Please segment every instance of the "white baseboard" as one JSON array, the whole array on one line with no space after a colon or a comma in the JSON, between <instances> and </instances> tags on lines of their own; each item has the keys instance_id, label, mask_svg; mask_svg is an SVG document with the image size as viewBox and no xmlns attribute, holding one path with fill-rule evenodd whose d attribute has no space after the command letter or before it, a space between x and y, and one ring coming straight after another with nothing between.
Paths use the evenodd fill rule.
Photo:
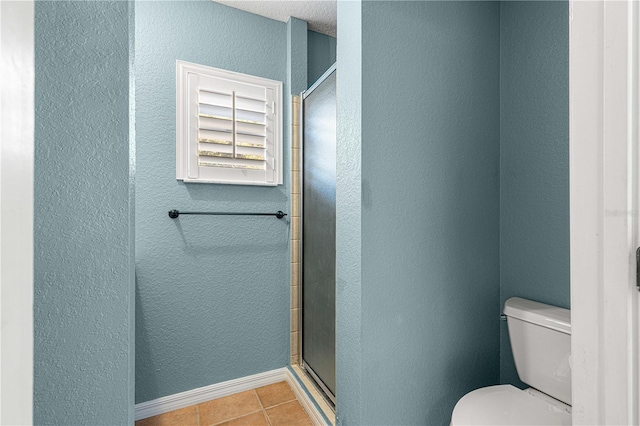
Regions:
<instances>
[{"instance_id":1,"label":"white baseboard","mask_svg":"<svg viewBox=\"0 0 640 426\"><path fill-rule=\"evenodd\" d=\"M327 423L322 415L312 400L302 387L300 383L293 373L286 368L285 379L292 389L296 397L316 426L327 426Z\"/></svg>"},{"instance_id":2,"label":"white baseboard","mask_svg":"<svg viewBox=\"0 0 640 426\"><path fill-rule=\"evenodd\" d=\"M278 369L207 386L141 403L135 405L135 421L165 413L218 398L272 384L286 380L293 388L294 386L287 377L287 374L292 374L285 368ZM303 398L299 398L300 402L304 405ZM313 416L306 407L305 408L310 415Z\"/></svg>"}]
</instances>

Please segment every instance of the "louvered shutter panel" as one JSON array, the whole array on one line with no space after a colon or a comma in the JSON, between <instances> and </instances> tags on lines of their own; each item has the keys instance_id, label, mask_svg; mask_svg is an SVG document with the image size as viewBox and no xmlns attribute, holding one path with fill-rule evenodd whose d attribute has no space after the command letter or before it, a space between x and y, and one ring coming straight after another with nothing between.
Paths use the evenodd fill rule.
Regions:
<instances>
[{"instance_id":1,"label":"louvered shutter panel","mask_svg":"<svg viewBox=\"0 0 640 426\"><path fill-rule=\"evenodd\" d=\"M260 185L276 185L281 183L281 144L281 130L277 90L281 90L281 83L267 80L280 86L273 88L247 79L262 80L255 77L240 75L246 78L241 79L229 72L223 72L231 76L215 76L189 72L186 81L186 119L187 123L186 148L186 174L184 181L251 184ZM180 161L179 153L176 158Z\"/></svg>"}]
</instances>

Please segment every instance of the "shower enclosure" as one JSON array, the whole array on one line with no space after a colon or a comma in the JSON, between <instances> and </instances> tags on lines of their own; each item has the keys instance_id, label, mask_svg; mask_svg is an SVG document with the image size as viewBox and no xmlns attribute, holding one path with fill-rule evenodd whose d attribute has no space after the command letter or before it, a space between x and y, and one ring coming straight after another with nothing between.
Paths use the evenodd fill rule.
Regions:
<instances>
[{"instance_id":1,"label":"shower enclosure","mask_svg":"<svg viewBox=\"0 0 640 426\"><path fill-rule=\"evenodd\" d=\"M336 214L335 210L336 168L336 65L334 64L318 81L302 94L302 259L302 366L313 378L328 397L335 403L336 385L335 341L335 272Z\"/></svg>"}]
</instances>

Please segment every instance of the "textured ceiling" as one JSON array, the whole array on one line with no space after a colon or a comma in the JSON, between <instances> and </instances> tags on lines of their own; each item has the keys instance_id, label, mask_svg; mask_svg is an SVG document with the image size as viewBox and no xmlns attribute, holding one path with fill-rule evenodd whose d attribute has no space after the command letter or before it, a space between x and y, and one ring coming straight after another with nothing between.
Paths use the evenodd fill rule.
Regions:
<instances>
[{"instance_id":1,"label":"textured ceiling","mask_svg":"<svg viewBox=\"0 0 640 426\"><path fill-rule=\"evenodd\" d=\"M216 2L252 13L267 17L278 21L287 22L289 15L294 17L307 21L309 29L318 32L336 37L336 1L316 0L307 0L303 1L295 0L266 0L258 1L236 0L222 0Z\"/></svg>"}]
</instances>

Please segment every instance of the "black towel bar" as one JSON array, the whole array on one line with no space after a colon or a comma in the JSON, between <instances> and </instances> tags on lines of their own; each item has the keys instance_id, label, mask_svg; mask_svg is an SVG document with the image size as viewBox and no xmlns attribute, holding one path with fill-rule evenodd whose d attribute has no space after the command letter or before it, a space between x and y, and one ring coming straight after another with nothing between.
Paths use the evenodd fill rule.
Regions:
<instances>
[{"instance_id":1,"label":"black towel bar","mask_svg":"<svg viewBox=\"0 0 640 426\"><path fill-rule=\"evenodd\" d=\"M175 210L169 210L168 214L170 218L175 219L182 215L235 215L258 216L275 216L279 219L281 219L288 214L281 211L278 211L274 213L256 213L234 212L187 212Z\"/></svg>"}]
</instances>

